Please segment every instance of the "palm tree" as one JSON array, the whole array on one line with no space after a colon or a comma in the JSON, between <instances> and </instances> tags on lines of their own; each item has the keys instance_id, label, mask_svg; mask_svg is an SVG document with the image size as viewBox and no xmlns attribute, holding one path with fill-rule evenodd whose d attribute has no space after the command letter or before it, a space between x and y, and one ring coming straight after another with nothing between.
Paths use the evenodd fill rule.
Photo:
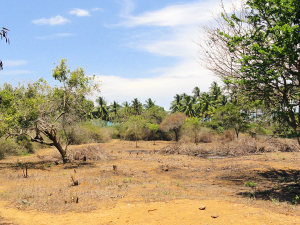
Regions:
<instances>
[{"instance_id":1,"label":"palm tree","mask_svg":"<svg viewBox=\"0 0 300 225\"><path fill-rule=\"evenodd\" d=\"M155 102L150 98L149 97L146 101L145 108L148 109L153 108L151 107L155 106Z\"/></svg>"},{"instance_id":2,"label":"palm tree","mask_svg":"<svg viewBox=\"0 0 300 225\"><path fill-rule=\"evenodd\" d=\"M194 98L197 99L200 97L200 88L196 86L193 90L192 93L194 94Z\"/></svg>"},{"instance_id":3,"label":"palm tree","mask_svg":"<svg viewBox=\"0 0 300 225\"><path fill-rule=\"evenodd\" d=\"M181 102L182 96L178 94L177 93L174 97L174 99L171 104L170 110L173 112L171 113L180 112L181 106L182 106Z\"/></svg>"},{"instance_id":4,"label":"palm tree","mask_svg":"<svg viewBox=\"0 0 300 225\"><path fill-rule=\"evenodd\" d=\"M195 99L191 96L185 94L182 99L182 112L186 114L186 116L191 117L195 116L194 115L194 106L193 108L195 101Z\"/></svg>"},{"instance_id":5,"label":"palm tree","mask_svg":"<svg viewBox=\"0 0 300 225\"><path fill-rule=\"evenodd\" d=\"M103 120L107 121L109 117L109 111L108 111L106 103L103 97L100 97L96 100L99 105L98 108L98 117Z\"/></svg>"},{"instance_id":6,"label":"palm tree","mask_svg":"<svg viewBox=\"0 0 300 225\"><path fill-rule=\"evenodd\" d=\"M113 104L112 104L109 106L111 114L110 113L110 118L111 116L113 120L117 118L118 116L118 112L121 106L115 101L114 100Z\"/></svg>"},{"instance_id":7,"label":"palm tree","mask_svg":"<svg viewBox=\"0 0 300 225\"><path fill-rule=\"evenodd\" d=\"M136 115L140 115L142 111L142 104L136 97L132 102L132 107L131 105L133 112L133 114Z\"/></svg>"},{"instance_id":8,"label":"palm tree","mask_svg":"<svg viewBox=\"0 0 300 225\"><path fill-rule=\"evenodd\" d=\"M213 82L210 88L210 93L213 101L219 100L218 99L220 95L221 97L222 91L221 93L221 89L218 85L217 82Z\"/></svg>"}]
</instances>

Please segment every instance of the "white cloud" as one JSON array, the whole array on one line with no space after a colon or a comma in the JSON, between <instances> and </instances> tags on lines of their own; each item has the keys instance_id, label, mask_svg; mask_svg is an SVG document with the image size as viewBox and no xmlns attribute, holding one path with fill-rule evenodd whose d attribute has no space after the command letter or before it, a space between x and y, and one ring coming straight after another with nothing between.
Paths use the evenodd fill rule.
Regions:
<instances>
[{"instance_id":1,"label":"white cloud","mask_svg":"<svg viewBox=\"0 0 300 225\"><path fill-rule=\"evenodd\" d=\"M134 10L135 9L135 5L133 1L131 0L123 0L122 3L122 9L120 15L120 16L124 17L128 17Z\"/></svg>"},{"instance_id":2,"label":"white cloud","mask_svg":"<svg viewBox=\"0 0 300 225\"><path fill-rule=\"evenodd\" d=\"M69 12L72 16L73 15L80 17L90 16L90 12L89 11L84 9L75 8L73 9Z\"/></svg>"},{"instance_id":3,"label":"white cloud","mask_svg":"<svg viewBox=\"0 0 300 225\"><path fill-rule=\"evenodd\" d=\"M200 34L200 26L212 22L216 16L220 16L220 4L219 0L196 1L191 3L171 5L158 10L145 12L136 16L132 14L135 6L131 0L123 0L124 6L121 12L121 16L125 21L118 25L132 29L136 27L143 27L143 35L136 35L132 36L132 41L127 44L131 47L153 54L168 57L176 57L178 62L173 67L163 68L153 68L157 76L149 78L124 78L117 76L112 76L98 75L97 79L101 85L101 95L105 97L109 102L116 100L120 102L127 101L136 97L143 101L150 97L157 101L156 103L163 106L168 109L175 94L185 92L190 94L195 86L199 86L202 91L207 91L210 85L214 81L220 80L198 62L199 57L199 46L196 44L204 34ZM231 0L224 0L224 5L227 10L231 5ZM233 0L238 3L241 0Z\"/></svg>"},{"instance_id":4,"label":"white cloud","mask_svg":"<svg viewBox=\"0 0 300 225\"><path fill-rule=\"evenodd\" d=\"M217 78L213 76L210 71L202 70L199 64L195 61L185 61L174 67L168 68L162 68L156 71L160 71L160 75L149 78L126 78L115 76L97 75L96 79L100 84L101 96L104 96L109 103L115 100L121 103L125 101L130 101L135 98L137 98L143 102L150 97L155 100L157 104L169 109L170 103L175 95L176 94L186 92L190 93L195 86L199 86L202 91L207 91L212 81L217 80Z\"/></svg>"},{"instance_id":5,"label":"white cloud","mask_svg":"<svg viewBox=\"0 0 300 225\"><path fill-rule=\"evenodd\" d=\"M39 25L49 25L53 26L58 25L62 25L67 23L70 22L69 20L64 17L63 17L59 15L57 15L57 16L49 18L44 18L33 20L32 23Z\"/></svg>"},{"instance_id":6,"label":"white cloud","mask_svg":"<svg viewBox=\"0 0 300 225\"><path fill-rule=\"evenodd\" d=\"M36 39L41 40L51 40L59 38L68 37L75 35L71 33L54 33L56 34L52 34L43 36L37 36Z\"/></svg>"},{"instance_id":7,"label":"white cloud","mask_svg":"<svg viewBox=\"0 0 300 225\"><path fill-rule=\"evenodd\" d=\"M127 20L123 25L130 26L139 26L143 25L152 26L173 27L178 26L197 25L198 24L212 19L212 15L219 16L220 12L221 12L220 1L216 0L208 0L206 1L198 1L190 3L173 5L157 10L143 13L139 15L127 15ZM224 0L224 7L229 10L233 2L229 0ZM236 4L242 0L233 0Z\"/></svg>"},{"instance_id":8,"label":"white cloud","mask_svg":"<svg viewBox=\"0 0 300 225\"><path fill-rule=\"evenodd\" d=\"M99 12L105 11L101 8L93 8L90 10L95 11L101 11Z\"/></svg>"},{"instance_id":9,"label":"white cloud","mask_svg":"<svg viewBox=\"0 0 300 225\"><path fill-rule=\"evenodd\" d=\"M20 66L28 64L28 61L24 60L4 60L3 63L4 66L7 67L13 67Z\"/></svg>"},{"instance_id":10,"label":"white cloud","mask_svg":"<svg viewBox=\"0 0 300 225\"><path fill-rule=\"evenodd\" d=\"M0 71L0 76L10 76L19 75L23 75L32 74L33 72L34 71L24 70L2 70L4 71Z\"/></svg>"}]
</instances>

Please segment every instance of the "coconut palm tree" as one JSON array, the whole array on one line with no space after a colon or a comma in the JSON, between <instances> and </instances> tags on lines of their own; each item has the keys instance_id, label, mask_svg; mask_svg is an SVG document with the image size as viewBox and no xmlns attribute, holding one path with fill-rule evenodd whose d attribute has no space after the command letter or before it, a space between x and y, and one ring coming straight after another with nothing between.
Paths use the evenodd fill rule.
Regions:
<instances>
[{"instance_id":1,"label":"coconut palm tree","mask_svg":"<svg viewBox=\"0 0 300 225\"><path fill-rule=\"evenodd\" d=\"M108 121L109 119L109 112L105 101L103 97L100 97L95 101L99 104L98 109L98 117L103 120Z\"/></svg>"},{"instance_id":2,"label":"coconut palm tree","mask_svg":"<svg viewBox=\"0 0 300 225\"><path fill-rule=\"evenodd\" d=\"M155 102L150 98L149 97L146 101L146 104L144 105L146 109L150 109L151 108L154 106L155 106Z\"/></svg>"},{"instance_id":3,"label":"coconut palm tree","mask_svg":"<svg viewBox=\"0 0 300 225\"><path fill-rule=\"evenodd\" d=\"M182 96L178 94L177 93L174 97L174 100L172 101L170 109L172 113L179 112L180 112L182 104L181 103Z\"/></svg>"},{"instance_id":4,"label":"coconut palm tree","mask_svg":"<svg viewBox=\"0 0 300 225\"><path fill-rule=\"evenodd\" d=\"M110 116L112 120L116 119L118 116L118 112L121 106L115 101L109 106L110 112Z\"/></svg>"},{"instance_id":5,"label":"coconut palm tree","mask_svg":"<svg viewBox=\"0 0 300 225\"><path fill-rule=\"evenodd\" d=\"M132 103L131 107L134 115L140 115L142 112L142 104L136 97L132 102Z\"/></svg>"}]
</instances>

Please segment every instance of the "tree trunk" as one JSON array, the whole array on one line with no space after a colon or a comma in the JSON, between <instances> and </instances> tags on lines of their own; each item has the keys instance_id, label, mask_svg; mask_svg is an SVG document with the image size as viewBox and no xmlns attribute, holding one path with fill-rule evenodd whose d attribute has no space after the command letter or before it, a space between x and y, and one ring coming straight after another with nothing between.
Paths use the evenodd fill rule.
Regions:
<instances>
[{"instance_id":1,"label":"tree trunk","mask_svg":"<svg viewBox=\"0 0 300 225\"><path fill-rule=\"evenodd\" d=\"M235 130L235 131L237 139L238 139L239 135L239 131L236 127Z\"/></svg>"},{"instance_id":2,"label":"tree trunk","mask_svg":"<svg viewBox=\"0 0 300 225\"><path fill-rule=\"evenodd\" d=\"M179 132L176 128L174 131L175 135L175 139L177 143L179 140Z\"/></svg>"},{"instance_id":3,"label":"tree trunk","mask_svg":"<svg viewBox=\"0 0 300 225\"><path fill-rule=\"evenodd\" d=\"M55 146L59 152L62 158L63 163L66 163L70 160L67 158L66 149L63 149L62 145L60 143L57 139L55 132L54 131L54 135L52 132L44 132L45 135L53 142L53 146Z\"/></svg>"},{"instance_id":4,"label":"tree trunk","mask_svg":"<svg viewBox=\"0 0 300 225\"><path fill-rule=\"evenodd\" d=\"M67 163L69 161L67 157L66 152L62 147L60 143L55 140L54 145L56 147L60 154L62 158L63 163Z\"/></svg>"}]
</instances>

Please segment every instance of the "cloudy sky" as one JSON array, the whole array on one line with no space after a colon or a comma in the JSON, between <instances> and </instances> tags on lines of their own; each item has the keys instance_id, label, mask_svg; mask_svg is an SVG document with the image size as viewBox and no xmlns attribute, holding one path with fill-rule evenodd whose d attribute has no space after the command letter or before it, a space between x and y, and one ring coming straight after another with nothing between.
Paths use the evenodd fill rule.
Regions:
<instances>
[{"instance_id":1,"label":"cloudy sky","mask_svg":"<svg viewBox=\"0 0 300 225\"><path fill-rule=\"evenodd\" d=\"M214 17L219 15L220 7L220 0L93 0L84 1L80 0L29 0L23 1L17 0L1 1L0 25L10 29L9 35L11 44L7 45L4 41L0 41L1 57L4 64L4 70L0 72L0 84L5 83L32 82L42 77L51 83L53 80L51 74L54 67L63 58L68 59L68 64L73 70L77 67L83 67L88 75L96 74L96 80L100 83L101 95L109 102L116 100L121 103L125 101L130 101L136 97L143 101L150 97L158 104L168 108L173 97L176 93L191 93L194 86L199 86L202 91L206 91L212 81L217 79L198 62L200 56L198 43L202 39L201 27L212 22ZM225 0L226 4L230 4L231 0Z\"/></svg>"}]
</instances>

